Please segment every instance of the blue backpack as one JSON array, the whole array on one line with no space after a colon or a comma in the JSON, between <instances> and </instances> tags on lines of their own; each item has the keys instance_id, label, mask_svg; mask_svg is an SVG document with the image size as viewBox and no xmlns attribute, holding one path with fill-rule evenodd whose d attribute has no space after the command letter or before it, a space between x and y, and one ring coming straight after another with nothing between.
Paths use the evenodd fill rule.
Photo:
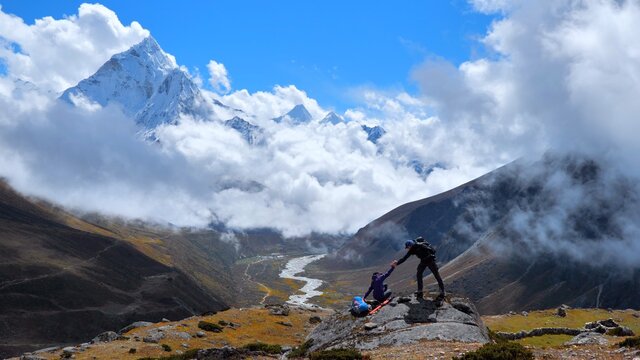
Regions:
<instances>
[{"instance_id":1,"label":"blue backpack","mask_svg":"<svg viewBox=\"0 0 640 360\"><path fill-rule=\"evenodd\" d=\"M354 297L352 302L351 309L355 314L361 314L368 313L370 309L370 306L359 296L355 296L357 297Z\"/></svg>"}]
</instances>

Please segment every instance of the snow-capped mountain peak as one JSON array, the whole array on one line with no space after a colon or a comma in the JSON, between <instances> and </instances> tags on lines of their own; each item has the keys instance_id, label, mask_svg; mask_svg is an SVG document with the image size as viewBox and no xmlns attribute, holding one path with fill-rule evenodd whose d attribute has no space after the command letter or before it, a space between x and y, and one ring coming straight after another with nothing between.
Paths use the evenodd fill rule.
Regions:
<instances>
[{"instance_id":1,"label":"snow-capped mountain peak","mask_svg":"<svg viewBox=\"0 0 640 360\"><path fill-rule=\"evenodd\" d=\"M335 125L339 123L344 122L344 119L333 111L330 111L321 121L321 123L329 123Z\"/></svg>"},{"instance_id":2,"label":"snow-capped mountain peak","mask_svg":"<svg viewBox=\"0 0 640 360\"><path fill-rule=\"evenodd\" d=\"M365 125L361 125L362 129L367 133L367 140L373 142L371 143L377 144L378 140L385 134L386 134L386 130L380 126L376 125L372 127Z\"/></svg>"},{"instance_id":3,"label":"snow-capped mountain peak","mask_svg":"<svg viewBox=\"0 0 640 360\"><path fill-rule=\"evenodd\" d=\"M291 110L284 115L273 119L275 121L279 123L286 119L295 125L306 123L312 120L312 116L303 104L299 104L294 106Z\"/></svg>"},{"instance_id":4,"label":"snow-capped mountain peak","mask_svg":"<svg viewBox=\"0 0 640 360\"><path fill-rule=\"evenodd\" d=\"M254 144L257 143L262 133L262 128L251 123L237 116L236 116L231 119L224 122L225 126L232 128L240 133L243 138L250 144Z\"/></svg>"},{"instance_id":5,"label":"snow-capped mountain peak","mask_svg":"<svg viewBox=\"0 0 640 360\"><path fill-rule=\"evenodd\" d=\"M187 74L178 67L174 58L162 50L154 38L148 37L142 41L126 51L115 55L99 68L97 72L74 87L68 89L61 95L61 99L73 104L77 103L78 99L84 98L105 107L108 103L116 103L120 105L124 113L132 117L146 130L151 130L161 124L174 124L182 113L194 116L203 115L208 111L206 102L199 89Z\"/></svg>"}]
</instances>

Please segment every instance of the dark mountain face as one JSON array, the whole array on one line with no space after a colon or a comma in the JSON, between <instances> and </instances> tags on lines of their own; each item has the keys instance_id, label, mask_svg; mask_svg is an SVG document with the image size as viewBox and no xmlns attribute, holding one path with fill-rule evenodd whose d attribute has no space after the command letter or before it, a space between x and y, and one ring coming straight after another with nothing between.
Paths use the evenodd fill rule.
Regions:
<instances>
[{"instance_id":1,"label":"dark mountain face","mask_svg":"<svg viewBox=\"0 0 640 360\"><path fill-rule=\"evenodd\" d=\"M50 212L1 185L0 196L0 356L5 357L54 344L77 343L86 340L88 336L108 330L116 330L132 322L141 320L158 321L164 317L178 319L208 311L220 310L227 307L225 303L204 290L180 270L163 264L145 255L126 242L110 237L78 230L63 224Z\"/></svg>"},{"instance_id":2,"label":"dark mountain face","mask_svg":"<svg viewBox=\"0 0 640 360\"><path fill-rule=\"evenodd\" d=\"M517 161L471 182L439 195L400 206L364 227L333 256L324 261L324 266L340 267L354 271L368 267L386 267L389 261L403 255L403 241L421 235L436 246L445 281L451 289L471 297L483 312L503 312L507 310L526 310L555 306L565 303L576 306L625 307L640 307L640 263L630 255L637 249L637 221L640 207L638 187L635 183L606 165L580 156L549 156L535 162ZM412 264L394 273L399 289L412 290L414 269Z\"/></svg>"}]
</instances>

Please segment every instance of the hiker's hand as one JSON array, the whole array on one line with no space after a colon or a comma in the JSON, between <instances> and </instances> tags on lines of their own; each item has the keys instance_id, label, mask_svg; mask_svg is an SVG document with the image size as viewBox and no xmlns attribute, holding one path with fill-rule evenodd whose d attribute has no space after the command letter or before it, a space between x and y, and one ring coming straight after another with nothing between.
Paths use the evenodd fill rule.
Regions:
<instances>
[{"instance_id":1,"label":"hiker's hand","mask_svg":"<svg viewBox=\"0 0 640 360\"><path fill-rule=\"evenodd\" d=\"M391 265L391 267L395 268L398 264L397 265L397 260L393 260L390 265Z\"/></svg>"}]
</instances>

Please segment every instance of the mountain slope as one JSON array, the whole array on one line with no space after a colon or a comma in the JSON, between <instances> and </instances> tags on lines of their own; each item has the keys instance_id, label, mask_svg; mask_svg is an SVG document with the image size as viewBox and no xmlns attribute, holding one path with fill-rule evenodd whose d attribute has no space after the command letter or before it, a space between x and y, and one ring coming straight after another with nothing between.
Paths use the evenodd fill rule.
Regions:
<instances>
[{"instance_id":1,"label":"mountain slope","mask_svg":"<svg viewBox=\"0 0 640 360\"><path fill-rule=\"evenodd\" d=\"M0 187L0 315L0 357L55 344L78 342L90 334L116 329L138 320L159 320L164 317L181 318L206 311L225 309L226 304L206 291L181 271L163 264L145 255L126 242L112 237L81 231L60 223L57 218L45 209L19 195L2 183Z\"/></svg>"},{"instance_id":2,"label":"mountain slope","mask_svg":"<svg viewBox=\"0 0 640 360\"><path fill-rule=\"evenodd\" d=\"M334 290L339 293L360 293L371 272L386 269L390 261L404 255L403 241L423 234L436 247L443 277L448 288L471 298L483 313L491 313L548 308L565 304L580 307L608 307L617 308L640 307L640 266L625 259L623 235L628 228L623 220L632 218L638 208L638 191L633 182L609 172L607 167L590 159L573 156L558 157L548 156L534 163L519 161L444 193L400 206L364 227L337 252L316 264L317 276L325 276L342 285ZM390 287L397 291L412 291L415 287L415 267L418 259L412 259L396 270L390 280ZM433 277L429 276L426 283L434 284Z\"/></svg>"},{"instance_id":3,"label":"mountain slope","mask_svg":"<svg viewBox=\"0 0 640 360\"><path fill-rule=\"evenodd\" d=\"M81 81L75 86L64 91L60 98L74 105L80 97L105 106L110 103L120 105L124 113L132 117L146 130L151 130L161 124L174 124L181 114L196 116L207 114L210 110L206 101L199 89L186 73L179 68L172 57L163 51L153 37L147 37L143 41L126 51L115 55L98 69L96 73Z\"/></svg>"}]
</instances>

